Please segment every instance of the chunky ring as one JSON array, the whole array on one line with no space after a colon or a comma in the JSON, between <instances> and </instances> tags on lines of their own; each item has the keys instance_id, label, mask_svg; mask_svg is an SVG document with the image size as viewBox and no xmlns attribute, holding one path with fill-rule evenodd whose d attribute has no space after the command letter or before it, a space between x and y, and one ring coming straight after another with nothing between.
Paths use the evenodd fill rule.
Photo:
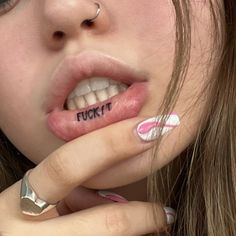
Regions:
<instances>
[{"instance_id":1,"label":"chunky ring","mask_svg":"<svg viewBox=\"0 0 236 236\"><path fill-rule=\"evenodd\" d=\"M50 204L43 200L39 198L31 186L28 180L28 176L31 170L28 170L25 174L23 178L21 183L20 200L20 206L23 214L33 216L37 216L42 214L55 207L57 205L55 204Z\"/></svg>"}]
</instances>

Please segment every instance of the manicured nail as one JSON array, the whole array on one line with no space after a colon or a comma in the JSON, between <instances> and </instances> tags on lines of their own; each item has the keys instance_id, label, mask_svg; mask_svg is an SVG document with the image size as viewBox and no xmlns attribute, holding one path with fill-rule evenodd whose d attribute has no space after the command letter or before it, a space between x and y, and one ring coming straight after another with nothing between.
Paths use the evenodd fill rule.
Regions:
<instances>
[{"instance_id":1,"label":"manicured nail","mask_svg":"<svg viewBox=\"0 0 236 236\"><path fill-rule=\"evenodd\" d=\"M164 210L166 214L167 220L167 224L170 225L168 224L173 224L175 221L176 214L175 210L169 207L164 207Z\"/></svg>"},{"instance_id":2,"label":"manicured nail","mask_svg":"<svg viewBox=\"0 0 236 236\"><path fill-rule=\"evenodd\" d=\"M97 194L100 195L100 196L113 201L114 202L127 203L128 201L128 200L121 196L112 192L106 191L97 191Z\"/></svg>"},{"instance_id":3,"label":"manicured nail","mask_svg":"<svg viewBox=\"0 0 236 236\"><path fill-rule=\"evenodd\" d=\"M176 127L180 124L180 120L178 115L176 113L172 113L169 115L163 115L155 117L150 118L139 123L137 127L137 132L140 138L144 141L151 141L156 139L161 136L170 131ZM161 122L162 120L166 122L165 123L161 131Z\"/></svg>"}]
</instances>

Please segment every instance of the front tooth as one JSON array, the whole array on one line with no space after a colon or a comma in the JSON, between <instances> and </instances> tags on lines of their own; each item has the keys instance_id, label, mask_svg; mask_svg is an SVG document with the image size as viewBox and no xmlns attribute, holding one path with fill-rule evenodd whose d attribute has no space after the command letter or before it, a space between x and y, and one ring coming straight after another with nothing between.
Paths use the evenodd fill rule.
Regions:
<instances>
[{"instance_id":1,"label":"front tooth","mask_svg":"<svg viewBox=\"0 0 236 236\"><path fill-rule=\"evenodd\" d=\"M108 87L109 87L109 80L107 78L98 77L90 79L90 86L93 92L94 91L104 89Z\"/></svg>"},{"instance_id":2,"label":"front tooth","mask_svg":"<svg viewBox=\"0 0 236 236\"><path fill-rule=\"evenodd\" d=\"M119 94L119 91L118 86L114 85L110 85L108 89L109 98L118 94Z\"/></svg>"},{"instance_id":3,"label":"front tooth","mask_svg":"<svg viewBox=\"0 0 236 236\"><path fill-rule=\"evenodd\" d=\"M94 92L91 92L89 93L84 96L86 101L88 104L88 105L92 105L96 103L97 103L96 94L95 96Z\"/></svg>"},{"instance_id":4,"label":"front tooth","mask_svg":"<svg viewBox=\"0 0 236 236\"><path fill-rule=\"evenodd\" d=\"M83 108L87 106L86 99L85 101L84 96L79 96L81 97L76 97L73 99L75 104L77 105L77 108Z\"/></svg>"},{"instance_id":5,"label":"front tooth","mask_svg":"<svg viewBox=\"0 0 236 236\"><path fill-rule=\"evenodd\" d=\"M91 93L91 88L89 82L89 80L84 80L80 82L75 89L75 94L78 96L82 96L89 93L90 91Z\"/></svg>"},{"instance_id":6,"label":"front tooth","mask_svg":"<svg viewBox=\"0 0 236 236\"><path fill-rule=\"evenodd\" d=\"M107 89L101 89L103 90L99 90L95 92L100 102L101 100L101 102L106 100L110 97L108 97L108 94L106 90Z\"/></svg>"}]
</instances>

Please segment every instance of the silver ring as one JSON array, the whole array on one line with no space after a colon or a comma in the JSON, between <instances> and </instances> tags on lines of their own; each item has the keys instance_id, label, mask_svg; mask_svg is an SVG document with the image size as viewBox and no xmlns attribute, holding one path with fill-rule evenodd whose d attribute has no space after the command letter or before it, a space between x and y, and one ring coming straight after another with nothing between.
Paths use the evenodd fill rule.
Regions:
<instances>
[{"instance_id":1,"label":"silver ring","mask_svg":"<svg viewBox=\"0 0 236 236\"><path fill-rule=\"evenodd\" d=\"M96 2L93 4L97 5L98 8L97 9L96 16L94 18L90 19L86 20L91 23L91 22L95 22L94 21L99 15L101 11L101 7L99 3Z\"/></svg>"},{"instance_id":2,"label":"silver ring","mask_svg":"<svg viewBox=\"0 0 236 236\"><path fill-rule=\"evenodd\" d=\"M23 214L33 216L37 216L42 214L55 207L57 205L55 204L50 204L43 200L39 198L31 186L28 180L28 176L31 170L28 170L25 174L23 178L21 183L20 200L20 206Z\"/></svg>"}]
</instances>

